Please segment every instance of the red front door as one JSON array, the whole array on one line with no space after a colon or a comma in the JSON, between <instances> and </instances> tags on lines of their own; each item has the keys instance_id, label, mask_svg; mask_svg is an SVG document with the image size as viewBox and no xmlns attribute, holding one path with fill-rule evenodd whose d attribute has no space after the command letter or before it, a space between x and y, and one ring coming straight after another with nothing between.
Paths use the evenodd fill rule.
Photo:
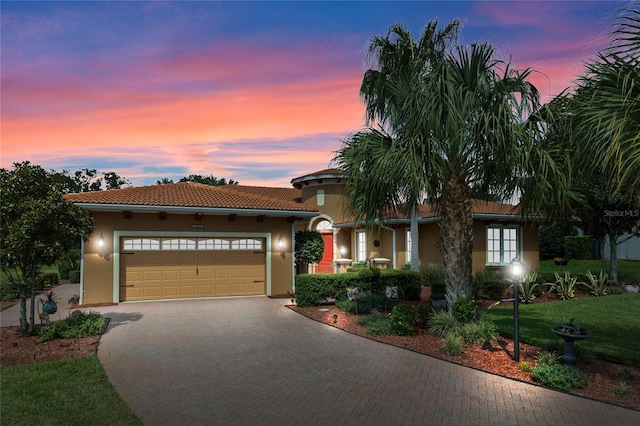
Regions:
<instances>
[{"instance_id":1,"label":"red front door","mask_svg":"<svg viewBox=\"0 0 640 426\"><path fill-rule=\"evenodd\" d=\"M324 249L323 256L316 269L317 273L334 273L333 260L333 233L327 233L322 235L324 240Z\"/></svg>"}]
</instances>

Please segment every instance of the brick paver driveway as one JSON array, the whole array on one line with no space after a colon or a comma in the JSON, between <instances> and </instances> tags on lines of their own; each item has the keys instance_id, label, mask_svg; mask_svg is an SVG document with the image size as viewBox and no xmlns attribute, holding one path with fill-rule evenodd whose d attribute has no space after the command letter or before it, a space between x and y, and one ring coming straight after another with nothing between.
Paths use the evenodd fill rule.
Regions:
<instances>
[{"instance_id":1,"label":"brick paver driveway","mask_svg":"<svg viewBox=\"0 0 640 426\"><path fill-rule=\"evenodd\" d=\"M181 425L334 424L521 425L640 425L640 412L589 400L510 380L365 339L308 319L284 307L282 300L255 297L123 304L99 309L112 320L101 341L98 356L117 392L146 424Z\"/></svg>"}]
</instances>

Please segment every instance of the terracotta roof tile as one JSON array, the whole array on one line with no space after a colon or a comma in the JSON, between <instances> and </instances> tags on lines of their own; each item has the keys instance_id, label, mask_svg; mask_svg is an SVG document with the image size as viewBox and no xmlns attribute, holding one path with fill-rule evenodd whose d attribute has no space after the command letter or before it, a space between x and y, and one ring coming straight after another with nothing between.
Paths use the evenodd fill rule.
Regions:
<instances>
[{"instance_id":1,"label":"terracotta roof tile","mask_svg":"<svg viewBox=\"0 0 640 426\"><path fill-rule=\"evenodd\" d=\"M213 208L298 211L318 211L314 208L294 200L301 195L299 190L283 188L270 188L239 186L235 185L213 186L190 182L181 183L136 187L102 191L69 194L65 195L66 200L74 203L131 205L132 206L160 206Z\"/></svg>"}]
</instances>

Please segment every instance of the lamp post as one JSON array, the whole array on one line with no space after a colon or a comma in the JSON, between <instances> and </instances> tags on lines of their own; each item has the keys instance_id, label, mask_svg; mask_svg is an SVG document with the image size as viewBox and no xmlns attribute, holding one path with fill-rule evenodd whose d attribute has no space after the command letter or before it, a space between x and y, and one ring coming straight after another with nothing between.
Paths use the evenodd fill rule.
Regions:
<instances>
[{"instance_id":1,"label":"lamp post","mask_svg":"<svg viewBox=\"0 0 640 426\"><path fill-rule=\"evenodd\" d=\"M513 277L514 281L514 289L513 293L514 299L514 360L518 363L520 359L519 352L519 297L518 293L519 287L519 279L522 273L523 267L521 262L517 256L510 263L510 272Z\"/></svg>"}]
</instances>

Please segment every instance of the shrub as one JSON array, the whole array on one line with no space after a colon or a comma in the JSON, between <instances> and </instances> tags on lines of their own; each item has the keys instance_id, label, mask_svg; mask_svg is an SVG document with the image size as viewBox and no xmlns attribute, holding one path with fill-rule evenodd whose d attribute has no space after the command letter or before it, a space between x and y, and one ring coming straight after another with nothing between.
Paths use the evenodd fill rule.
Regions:
<instances>
[{"instance_id":1,"label":"shrub","mask_svg":"<svg viewBox=\"0 0 640 426\"><path fill-rule=\"evenodd\" d=\"M57 272L51 272L44 274L41 278L41 282L40 289L42 289L56 285L59 283L59 276Z\"/></svg>"},{"instance_id":2,"label":"shrub","mask_svg":"<svg viewBox=\"0 0 640 426\"><path fill-rule=\"evenodd\" d=\"M415 325L417 317L417 313L414 307L409 305L397 305L392 309L391 323L391 327L394 332L399 335L415 335Z\"/></svg>"},{"instance_id":3,"label":"shrub","mask_svg":"<svg viewBox=\"0 0 640 426\"><path fill-rule=\"evenodd\" d=\"M60 274L60 279L65 280L70 279L70 272L79 270L80 268L81 258L80 260L81 254L79 249L73 249L68 252L65 255L57 265L59 274Z\"/></svg>"},{"instance_id":4,"label":"shrub","mask_svg":"<svg viewBox=\"0 0 640 426\"><path fill-rule=\"evenodd\" d=\"M614 387L613 392L613 394L617 396L624 396L628 394L631 390L631 386L630 386L625 382L620 382Z\"/></svg>"},{"instance_id":5,"label":"shrub","mask_svg":"<svg viewBox=\"0 0 640 426\"><path fill-rule=\"evenodd\" d=\"M632 370L628 367L624 367L616 371L615 377L619 379L626 380L633 380L633 375Z\"/></svg>"},{"instance_id":6,"label":"shrub","mask_svg":"<svg viewBox=\"0 0 640 426\"><path fill-rule=\"evenodd\" d=\"M105 328L106 321L100 313L92 311L85 313L81 311L75 311L68 317L41 329L40 339L36 342L40 343L59 338L67 339L70 338L83 338L101 334Z\"/></svg>"},{"instance_id":7,"label":"shrub","mask_svg":"<svg viewBox=\"0 0 640 426\"><path fill-rule=\"evenodd\" d=\"M524 372L532 372L533 368L533 367L529 362L525 361L521 361L519 365L520 370Z\"/></svg>"},{"instance_id":8,"label":"shrub","mask_svg":"<svg viewBox=\"0 0 640 426\"><path fill-rule=\"evenodd\" d=\"M476 271L474 278L475 296L479 298L491 300L498 300L502 298L506 286L506 282L501 271L494 268L489 269L485 268L484 270Z\"/></svg>"},{"instance_id":9,"label":"shrub","mask_svg":"<svg viewBox=\"0 0 640 426\"><path fill-rule=\"evenodd\" d=\"M459 324L458 322L451 312L444 311L441 311L434 313L430 320L429 327L429 332L435 336L445 338L448 334L455 333L459 328Z\"/></svg>"},{"instance_id":10,"label":"shrub","mask_svg":"<svg viewBox=\"0 0 640 426\"><path fill-rule=\"evenodd\" d=\"M391 335L393 332L391 324L391 319L388 317L381 317L376 315L372 315L363 318L358 321L358 323L366 327L368 333L374 335Z\"/></svg>"},{"instance_id":11,"label":"shrub","mask_svg":"<svg viewBox=\"0 0 640 426\"><path fill-rule=\"evenodd\" d=\"M553 388L567 391L573 388L584 388L587 383L587 377L585 373L573 367L565 365L553 364L555 365L543 365L535 367L532 372L532 378L546 386Z\"/></svg>"},{"instance_id":12,"label":"shrub","mask_svg":"<svg viewBox=\"0 0 640 426\"><path fill-rule=\"evenodd\" d=\"M555 282L551 283L545 283L550 286L549 291L555 291L560 299L564 300L571 299L575 297L575 292L577 285L577 278L573 276L566 270L562 276L556 272L554 275L555 277Z\"/></svg>"},{"instance_id":13,"label":"shrub","mask_svg":"<svg viewBox=\"0 0 640 426\"><path fill-rule=\"evenodd\" d=\"M588 236L564 236L564 249L565 253L564 256L570 259L591 259L593 256L593 241L592 237Z\"/></svg>"},{"instance_id":14,"label":"shrub","mask_svg":"<svg viewBox=\"0 0 640 426\"><path fill-rule=\"evenodd\" d=\"M548 366L552 365L557 364L561 357L555 353L557 352L551 351L546 351L546 350L536 355L536 361L538 366L546 365Z\"/></svg>"},{"instance_id":15,"label":"shrub","mask_svg":"<svg viewBox=\"0 0 640 426\"><path fill-rule=\"evenodd\" d=\"M380 295L369 292L361 292L359 295L359 300L357 306L357 314L368 314L374 306L377 310L383 310L384 306L384 298ZM336 303L336 307L348 313L356 313L356 302L351 302L345 299Z\"/></svg>"},{"instance_id":16,"label":"shrub","mask_svg":"<svg viewBox=\"0 0 640 426\"><path fill-rule=\"evenodd\" d=\"M458 356L464 353L463 345L463 341L462 337L454 333L450 333L445 337L443 345L443 351L446 355L451 356Z\"/></svg>"},{"instance_id":17,"label":"shrub","mask_svg":"<svg viewBox=\"0 0 640 426\"><path fill-rule=\"evenodd\" d=\"M463 322L468 322L476 320L477 316L477 306L475 301L470 299L458 299L452 303L451 308L453 315L458 321Z\"/></svg>"},{"instance_id":18,"label":"shrub","mask_svg":"<svg viewBox=\"0 0 640 426\"><path fill-rule=\"evenodd\" d=\"M72 283L79 283L80 281L80 270L74 270L69 272L69 281Z\"/></svg>"},{"instance_id":19,"label":"shrub","mask_svg":"<svg viewBox=\"0 0 640 426\"><path fill-rule=\"evenodd\" d=\"M428 326L429 320L432 310L431 306L427 304L422 304L417 306L418 322L419 326L425 330Z\"/></svg>"},{"instance_id":20,"label":"shrub","mask_svg":"<svg viewBox=\"0 0 640 426\"><path fill-rule=\"evenodd\" d=\"M519 291L519 299L522 303L527 304L532 303L539 294L539 285L537 282L537 272L532 272L523 276L523 277L519 283L518 289Z\"/></svg>"},{"instance_id":21,"label":"shrub","mask_svg":"<svg viewBox=\"0 0 640 426\"><path fill-rule=\"evenodd\" d=\"M296 290L296 301L299 306L303 307L316 306L326 302L329 299L341 300L346 298L346 288L351 287L358 287L360 284L356 273L344 273L342 274L301 274L295 276Z\"/></svg>"},{"instance_id":22,"label":"shrub","mask_svg":"<svg viewBox=\"0 0 640 426\"><path fill-rule=\"evenodd\" d=\"M605 271L601 271L598 277L594 275L589 271L587 271L586 277L588 281L581 284L589 291L589 293L596 297L605 296L609 294L610 289L608 285L609 277Z\"/></svg>"},{"instance_id":23,"label":"shrub","mask_svg":"<svg viewBox=\"0 0 640 426\"><path fill-rule=\"evenodd\" d=\"M444 283L444 270L442 266L432 265L423 265L420 269L420 273L422 277L422 284L428 286L433 286L434 283Z\"/></svg>"},{"instance_id":24,"label":"shrub","mask_svg":"<svg viewBox=\"0 0 640 426\"><path fill-rule=\"evenodd\" d=\"M321 234L318 231L308 230L296 232L294 236L295 252L294 257L296 265L304 265L319 262L322 258L324 250L324 240Z\"/></svg>"},{"instance_id":25,"label":"shrub","mask_svg":"<svg viewBox=\"0 0 640 426\"><path fill-rule=\"evenodd\" d=\"M460 328L460 333L465 343L487 345L497 340L497 333L495 324L485 321L480 321L478 322L466 323Z\"/></svg>"}]
</instances>

